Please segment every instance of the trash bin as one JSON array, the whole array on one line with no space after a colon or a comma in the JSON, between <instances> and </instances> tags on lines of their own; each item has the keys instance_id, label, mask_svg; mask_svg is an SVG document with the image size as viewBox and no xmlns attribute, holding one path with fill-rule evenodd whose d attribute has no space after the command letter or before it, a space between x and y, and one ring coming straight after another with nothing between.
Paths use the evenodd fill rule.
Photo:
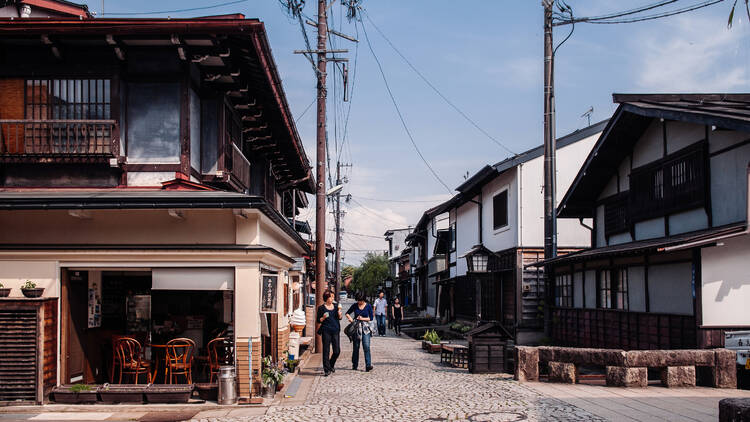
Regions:
<instances>
[{"instance_id":1,"label":"trash bin","mask_svg":"<svg viewBox=\"0 0 750 422\"><path fill-rule=\"evenodd\" d=\"M235 370L234 366L221 366L219 370L218 381L218 404L223 405L230 405L235 403L237 399L236 384Z\"/></svg>"}]
</instances>

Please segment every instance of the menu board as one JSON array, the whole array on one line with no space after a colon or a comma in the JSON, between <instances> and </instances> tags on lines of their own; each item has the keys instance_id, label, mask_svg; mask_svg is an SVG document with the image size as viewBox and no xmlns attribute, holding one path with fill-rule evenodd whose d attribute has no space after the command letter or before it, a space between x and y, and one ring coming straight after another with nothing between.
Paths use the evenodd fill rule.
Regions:
<instances>
[{"instance_id":1,"label":"menu board","mask_svg":"<svg viewBox=\"0 0 750 422\"><path fill-rule=\"evenodd\" d=\"M276 313L278 275L263 275L262 278L261 307L261 312L266 313Z\"/></svg>"}]
</instances>

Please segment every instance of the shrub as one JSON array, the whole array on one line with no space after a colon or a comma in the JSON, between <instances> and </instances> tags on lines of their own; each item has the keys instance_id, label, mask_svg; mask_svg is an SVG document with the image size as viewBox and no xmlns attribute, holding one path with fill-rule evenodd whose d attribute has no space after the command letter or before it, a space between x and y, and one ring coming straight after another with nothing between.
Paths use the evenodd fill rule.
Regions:
<instances>
[{"instance_id":1,"label":"shrub","mask_svg":"<svg viewBox=\"0 0 750 422\"><path fill-rule=\"evenodd\" d=\"M465 333L469 332L472 328L469 326L462 326L460 330L461 333Z\"/></svg>"},{"instance_id":2,"label":"shrub","mask_svg":"<svg viewBox=\"0 0 750 422\"><path fill-rule=\"evenodd\" d=\"M74 384L70 389L71 392L78 393L83 392L87 392L92 390L92 387L86 384Z\"/></svg>"},{"instance_id":3,"label":"shrub","mask_svg":"<svg viewBox=\"0 0 750 422\"><path fill-rule=\"evenodd\" d=\"M271 384L280 385L282 382L286 373L283 362L273 362L270 356L265 356L262 361L263 366L262 373L262 381L263 385L268 386Z\"/></svg>"},{"instance_id":4,"label":"shrub","mask_svg":"<svg viewBox=\"0 0 750 422\"><path fill-rule=\"evenodd\" d=\"M426 331L422 338L426 341L430 342L432 344L440 344L441 340L439 336L435 330L430 330Z\"/></svg>"},{"instance_id":5,"label":"shrub","mask_svg":"<svg viewBox=\"0 0 750 422\"><path fill-rule=\"evenodd\" d=\"M36 283L35 283L30 280L26 280L25 284L22 287L22 289L32 289L36 288Z\"/></svg>"}]
</instances>

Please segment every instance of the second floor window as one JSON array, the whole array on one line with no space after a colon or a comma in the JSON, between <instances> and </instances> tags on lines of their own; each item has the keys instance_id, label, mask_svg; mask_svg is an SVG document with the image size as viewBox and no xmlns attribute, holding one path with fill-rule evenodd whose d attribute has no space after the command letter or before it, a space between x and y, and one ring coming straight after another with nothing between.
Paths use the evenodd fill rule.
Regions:
<instances>
[{"instance_id":1,"label":"second floor window","mask_svg":"<svg viewBox=\"0 0 750 422\"><path fill-rule=\"evenodd\" d=\"M563 274L555 276L555 305L559 307L573 307L573 291L572 278L571 274Z\"/></svg>"},{"instance_id":2,"label":"second floor window","mask_svg":"<svg viewBox=\"0 0 750 422\"><path fill-rule=\"evenodd\" d=\"M26 83L25 102L25 118L29 120L103 120L111 118L111 85L109 79L28 79Z\"/></svg>"},{"instance_id":3,"label":"second floor window","mask_svg":"<svg viewBox=\"0 0 750 422\"><path fill-rule=\"evenodd\" d=\"M504 190L498 194L493 197L493 229L496 230L508 225L508 191Z\"/></svg>"}]
</instances>

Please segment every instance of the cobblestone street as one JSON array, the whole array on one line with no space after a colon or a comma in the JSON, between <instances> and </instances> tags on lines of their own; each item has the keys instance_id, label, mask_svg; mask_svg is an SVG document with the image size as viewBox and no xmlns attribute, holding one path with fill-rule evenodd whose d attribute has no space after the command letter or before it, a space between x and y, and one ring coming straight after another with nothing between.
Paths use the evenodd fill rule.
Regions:
<instances>
[{"instance_id":1,"label":"cobblestone street","mask_svg":"<svg viewBox=\"0 0 750 422\"><path fill-rule=\"evenodd\" d=\"M541 420L572 421L603 420L560 400L547 398L504 375L472 375L465 370L442 367L437 354L431 355L421 351L419 342L402 337L389 336L374 337L372 341L374 370L368 373L363 371L364 363L360 357L360 371L351 371L351 344L342 334L342 353L335 373L328 377L316 376L303 404L285 405L283 401L269 408L264 416L250 417L203 419L213 421L246 420L279 421L324 421L328 420L347 421L361 420L406 421L500 421Z\"/></svg>"}]
</instances>

